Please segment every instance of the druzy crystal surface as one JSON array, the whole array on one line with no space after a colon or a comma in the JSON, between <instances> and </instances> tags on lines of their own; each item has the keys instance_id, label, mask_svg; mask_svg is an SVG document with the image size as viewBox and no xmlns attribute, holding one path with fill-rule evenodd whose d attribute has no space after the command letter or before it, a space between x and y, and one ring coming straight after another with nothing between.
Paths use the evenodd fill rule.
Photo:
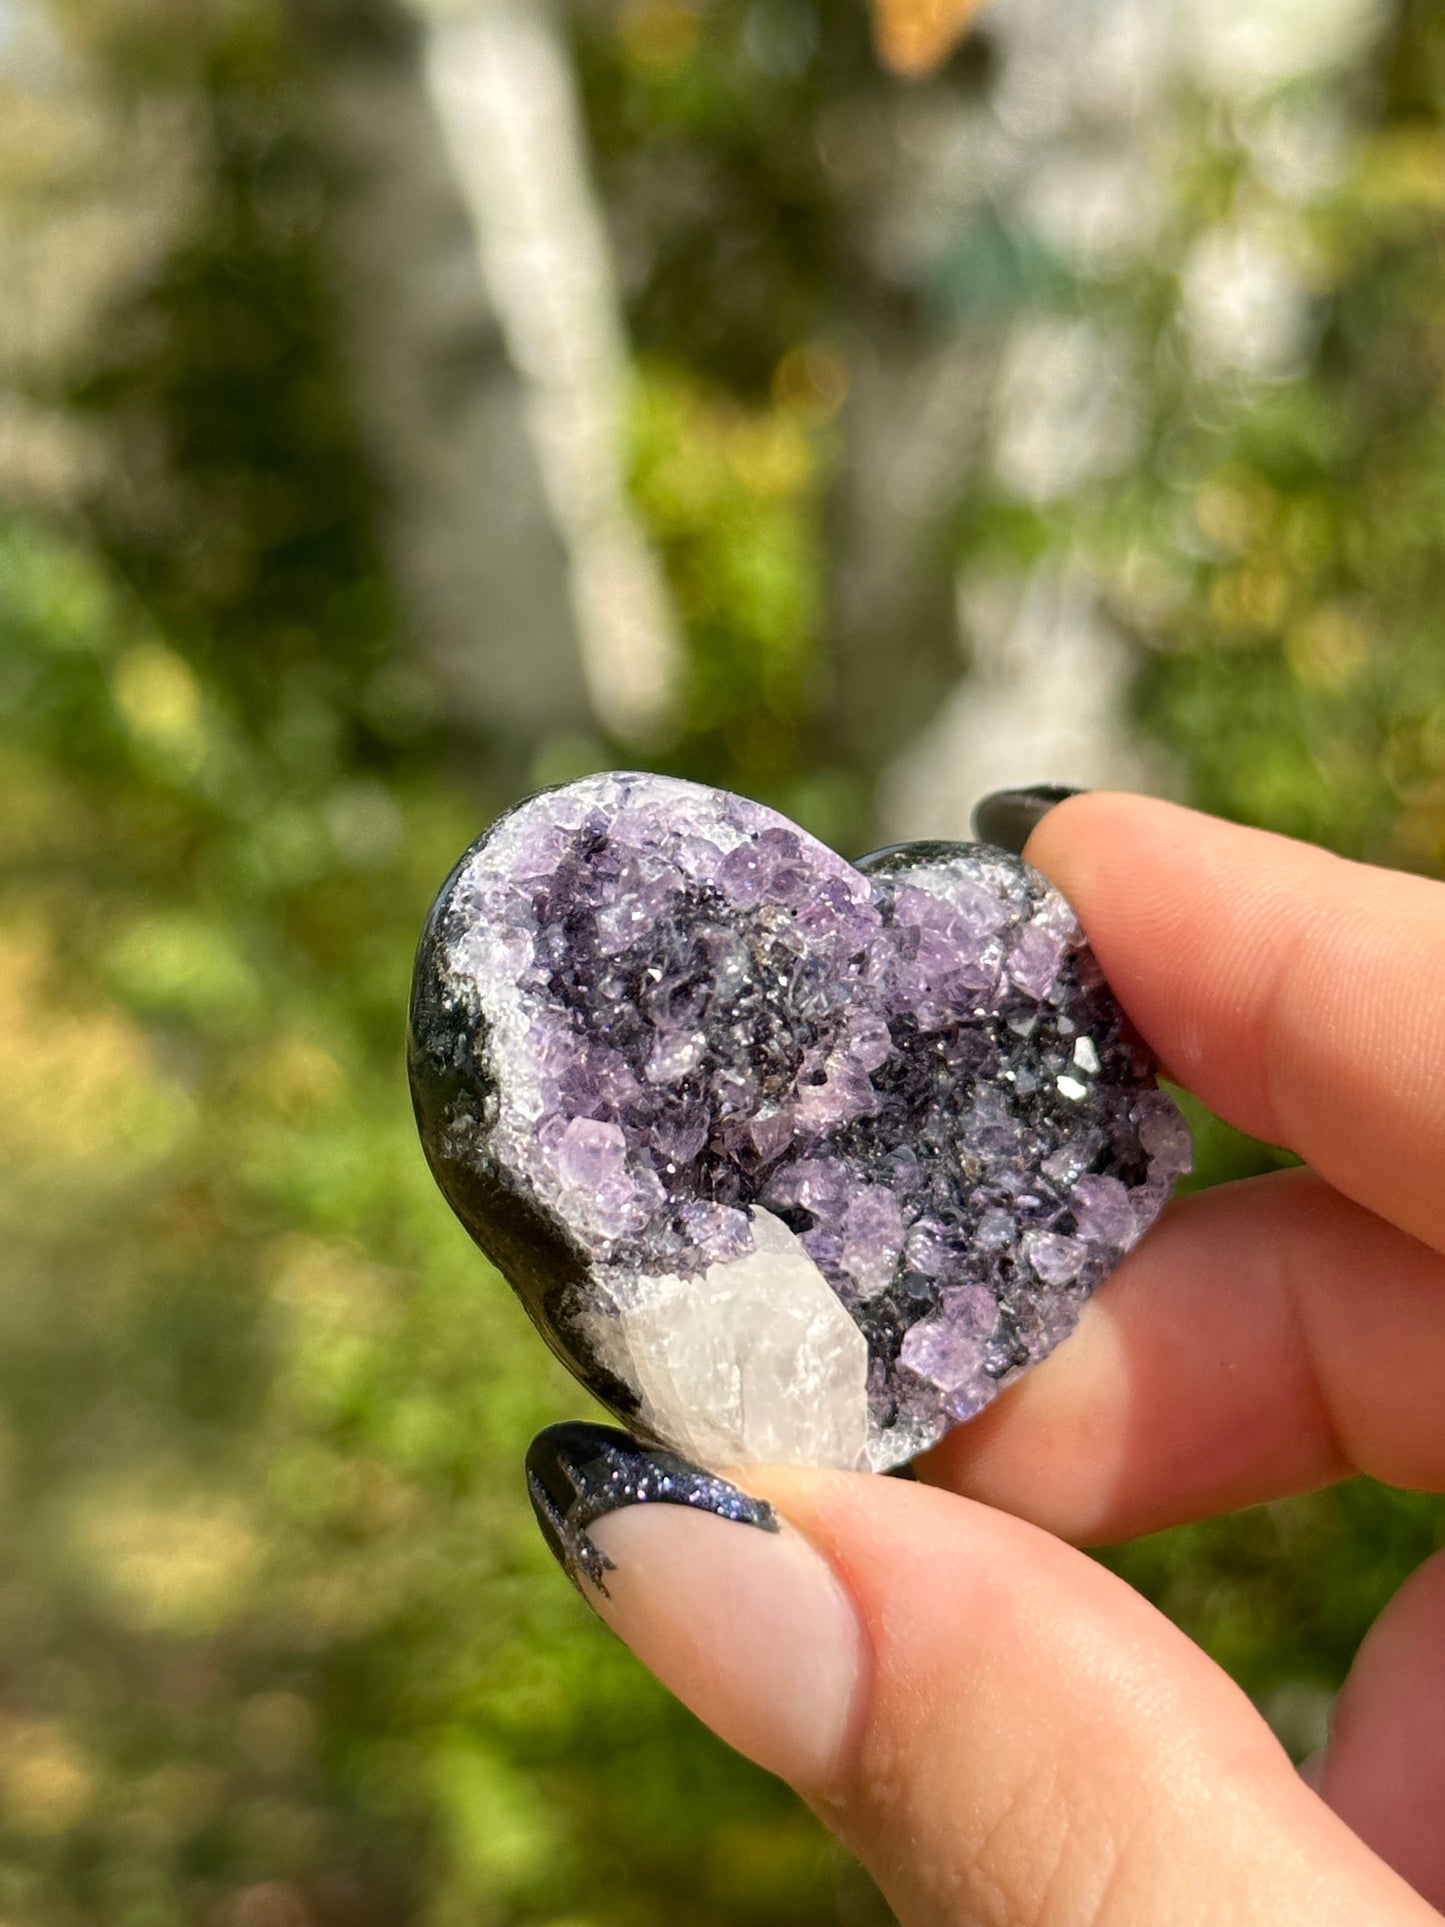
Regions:
<instances>
[{"instance_id":1,"label":"druzy crystal surface","mask_svg":"<svg viewBox=\"0 0 1445 1927\"><path fill-rule=\"evenodd\" d=\"M761 804L653 774L610 774L539 794L505 816L461 859L434 906L418 955L409 1047L413 1091L426 1155L453 1209L516 1287L552 1346L630 1427L709 1466L783 1459L882 1471L904 1462L976 1411L1070 1332L1088 1295L1151 1224L1189 1160L1188 1132L1103 980L1069 906L1041 875L985 844L913 844L852 865Z\"/></svg>"}]
</instances>

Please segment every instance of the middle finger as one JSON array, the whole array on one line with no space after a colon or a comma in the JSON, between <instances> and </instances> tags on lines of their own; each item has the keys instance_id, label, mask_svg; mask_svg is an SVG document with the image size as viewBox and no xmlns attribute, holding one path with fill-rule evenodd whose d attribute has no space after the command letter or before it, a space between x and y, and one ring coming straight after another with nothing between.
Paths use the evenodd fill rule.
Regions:
<instances>
[{"instance_id":1,"label":"middle finger","mask_svg":"<svg viewBox=\"0 0 1445 1927\"><path fill-rule=\"evenodd\" d=\"M1339 1194L1308 1170L1292 1170L1219 1188L1177 1201L1087 1308L1076 1335L978 1418L958 1428L918 1464L920 1477L1028 1518L1077 1543L1103 1544L1233 1508L1316 1488L1359 1471L1405 1488L1445 1489L1445 1429L1440 1422L1440 1386L1445 1383L1445 1258Z\"/></svg>"}]
</instances>

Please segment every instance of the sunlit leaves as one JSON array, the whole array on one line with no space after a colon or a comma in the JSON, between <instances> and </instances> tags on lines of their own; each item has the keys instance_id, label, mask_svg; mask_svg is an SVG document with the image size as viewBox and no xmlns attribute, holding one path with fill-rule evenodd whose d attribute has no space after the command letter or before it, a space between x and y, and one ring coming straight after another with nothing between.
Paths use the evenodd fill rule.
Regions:
<instances>
[{"instance_id":1,"label":"sunlit leaves","mask_svg":"<svg viewBox=\"0 0 1445 1927\"><path fill-rule=\"evenodd\" d=\"M688 637L691 672L689 719L703 755L710 740L717 775L724 774L728 757L766 778L795 761L797 736L819 668L821 632L823 454L815 439L821 384L838 379L833 363L824 361L816 378L797 357L780 380L781 405L750 408L674 371L652 366L642 375L634 417L634 490L663 556Z\"/></svg>"},{"instance_id":2,"label":"sunlit leaves","mask_svg":"<svg viewBox=\"0 0 1445 1927\"><path fill-rule=\"evenodd\" d=\"M942 63L971 26L983 0L874 0L874 33L880 57L895 72L912 77L926 74Z\"/></svg>"}]
</instances>

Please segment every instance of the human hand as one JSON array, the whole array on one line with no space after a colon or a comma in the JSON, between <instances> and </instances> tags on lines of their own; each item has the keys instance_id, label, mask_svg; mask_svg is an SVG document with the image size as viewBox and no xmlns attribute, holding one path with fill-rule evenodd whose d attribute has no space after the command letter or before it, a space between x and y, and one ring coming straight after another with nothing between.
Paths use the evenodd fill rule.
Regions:
<instances>
[{"instance_id":1,"label":"human hand","mask_svg":"<svg viewBox=\"0 0 1445 1927\"><path fill-rule=\"evenodd\" d=\"M1235 1126L1296 1151L1309 1166L1179 1200L1091 1303L1071 1341L919 1464L920 1483L790 1468L748 1469L746 1494L593 1426L553 1427L528 1455L533 1495L554 1548L583 1532L606 1559L605 1592L581 1578L604 1620L721 1736L793 1783L867 1864L906 1927L1403 1927L1440 1920L1445 1888L1445 1553L1414 1574L1368 1635L1338 1702L1331 1744L1306 1785L1246 1698L1209 1659L1123 1582L1075 1550L1367 1472L1396 1486L1445 1489L1445 889L1145 799L1099 794L1066 801L1042 820L1026 853L1072 900L1118 997L1174 1077Z\"/></svg>"}]
</instances>

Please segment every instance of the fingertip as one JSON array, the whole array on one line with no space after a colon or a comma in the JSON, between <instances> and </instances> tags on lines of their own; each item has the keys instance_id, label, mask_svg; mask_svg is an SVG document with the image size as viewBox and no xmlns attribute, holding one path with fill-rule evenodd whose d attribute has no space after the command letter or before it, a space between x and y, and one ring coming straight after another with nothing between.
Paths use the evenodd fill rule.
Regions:
<instances>
[{"instance_id":1,"label":"fingertip","mask_svg":"<svg viewBox=\"0 0 1445 1927\"><path fill-rule=\"evenodd\" d=\"M1180 1082L1227 1122L1266 1142L1288 1146L1344 1193L1427 1243L1445 1240L1437 1174L1445 1148L1445 1118L1433 1069L1445 1047L1445 993L1429 964L1445 943L1445 893L1438 882L1358 864L1303 842L1220 820L1156 799L1101 792L1062 803L1042 819L1024 854L1057 884L1076 910L1099 965L1139 1033Z\"/></svg>"},{"instance_id":2,"label":"fingertip","mask_svg":"<svg viewBox=\"0 0 1445 1927\"><path fill-rule=\"evenodd\" d=\"M1191 840L1205 833L1212 819L1187 807L1160 799L1121 791L1086 791L1061 803L1042 818L1025 846L1025 859L1049 877L1081 913L1100 885L1109 885L1147 868L1161 856L1178 857L1186 854Z\"/></svg>"},{"instance_id":3,"label":"fingertip","mask_svg":"<svg viewBox=\"0 0 1445 1927\"><path fill-rule=\"evenodd\" d=\"M1063 802L1081 793L1074 787L1055 784L1037 784L990 792L979 800L972 813L973 833L979 840L1018 855L1043 816Z\"/></svg>"}]
</instances>

